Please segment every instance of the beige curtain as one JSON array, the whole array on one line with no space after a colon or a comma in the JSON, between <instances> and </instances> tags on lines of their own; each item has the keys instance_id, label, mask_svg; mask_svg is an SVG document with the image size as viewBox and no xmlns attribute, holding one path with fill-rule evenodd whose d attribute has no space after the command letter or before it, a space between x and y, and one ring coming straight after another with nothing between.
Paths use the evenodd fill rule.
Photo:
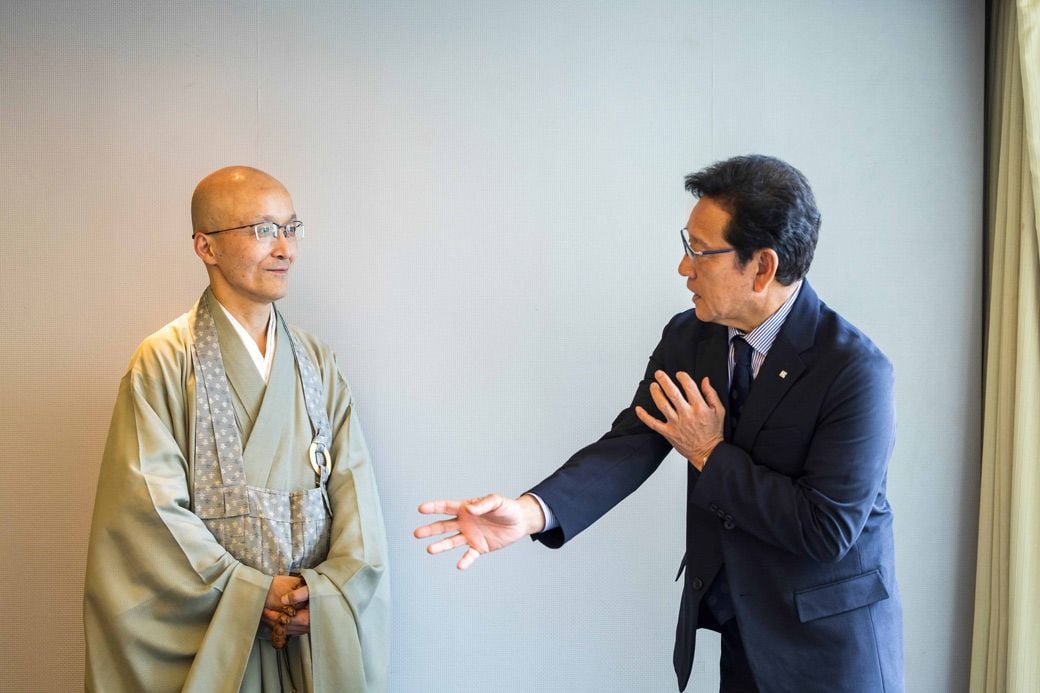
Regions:
<instances>
[{"instance_id":1,"label":"beige curtain","mask_svg":"<svg viewBox=\"0 0 1040 693\"><path fill-rule=\"evenodd\" d=\"M1040 259L1037 212L1040 207L1040 0L996 0L992 5L991 25L989 161L987 230L990 253L981 492L971 679L971 693L1034 693L1040 689L1040 299Z\"/></svg>"}]
</instances>

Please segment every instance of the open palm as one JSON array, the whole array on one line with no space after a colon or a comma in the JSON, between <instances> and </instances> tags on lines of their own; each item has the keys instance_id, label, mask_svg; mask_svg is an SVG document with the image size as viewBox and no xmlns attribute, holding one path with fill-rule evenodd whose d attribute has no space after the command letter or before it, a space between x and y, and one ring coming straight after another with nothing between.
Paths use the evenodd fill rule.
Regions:
<instances>
[{"instance_id":1,"label":"open palm","mask_svg":"<svg viewBox=\"0 0 1040 693\"><path fill-rule=\"evenodd\" d=\"M431 554L437 554L466 544L468 548L456 566L461 570L468 568L480 555L506 547L531 533L530 515L519 501L494 494L480 498L460 501L454 500L442 500L426 502L419 506L419 513L453 515L449 519L435 522L417 528L414 533L415 538L423 538L441 534L455 533L428 546L427 551Z\"/></svg>"}]
</instances>

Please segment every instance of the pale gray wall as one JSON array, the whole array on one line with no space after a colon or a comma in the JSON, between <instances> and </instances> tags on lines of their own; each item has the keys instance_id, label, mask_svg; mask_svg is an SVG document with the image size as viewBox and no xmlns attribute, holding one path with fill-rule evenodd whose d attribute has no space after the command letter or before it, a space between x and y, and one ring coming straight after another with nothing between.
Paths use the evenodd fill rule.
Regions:
<instances>
[{"instance_id":1,"label":"pale gray wall","mask_svg":"<svg viewBox=\"0 0 1040 693\"><path fill-rule=\"evenodd\" d=\"M3 580L7 593L0 689L75 691L82 675L81 580L94 486L116 384L137 341L189 307L205 283L189 245L188 199L196 179L218 166L241 162L266 168L287 182L308 229L286 313L332 342L354 387L377 468L391 545L394 616L394 691L672 691L671 646L679 594L673 579L682 548L684 462L675 456L632 498L569 546L557 553L526 543L456 575L453 558L429 558L409 535L424 497L521 492L603 431L630 396L663 324L690 300L675 270L681 251L676 235L691 206L681 176L717 159L754 150L788 158L811 178L825 219L811 279L822 297L874 337L896 364L900 429L890 474L906 620L907 679L910 692L966 689L974 570L980 378L983 2L543 2L4 2L0 6L0 207L3 221L2 328ZM717 641L704 635L691 691L715 686Z\"/></svg>"}]
</instances>

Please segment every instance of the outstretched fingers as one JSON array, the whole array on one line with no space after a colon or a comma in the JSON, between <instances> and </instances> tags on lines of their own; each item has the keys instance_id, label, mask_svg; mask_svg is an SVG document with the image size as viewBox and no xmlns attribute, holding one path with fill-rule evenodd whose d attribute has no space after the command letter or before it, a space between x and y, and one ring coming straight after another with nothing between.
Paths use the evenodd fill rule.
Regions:
<instances>
[{"instance_id":1,"label":"outstretched fingers","mask_svg":"<svg viewBox=\"0 0 1040 693\"><path fill-rule=\"evenodd\" d=\"M450 520L440 521L419 527L413 531L413 535L417 538L424 538L439 534L445 534L458 531L458 522L455 518Z\"/></svg>"},{"instance_id":2,"label":"outstretched fingers","mask_svg":"<svg viewBox=\"0 0 1040 693\"><path fill-rule=\"evenodd\" d=\"M480 552L471 547L463 555L457 564L457 570L466 570L479 558Z\"/></svg>"},{"instance_id":3,"label":"outstretched fingers","mask_svg":"<svg viewBox=\"0 0 1040 693\"><path fill-rule=\"evenodd\" d=\"M418 511L423 514L436 514L457 515L463 501L451 500L435 500L433 501L426 501L418 506Z\"/></svg>"},{"instance_id":4,"label":"outstretched fingers","mask_svg":"<svg viewBox=\"0 0 1040 693\"><path fill-rule=\"evenodd\" d=\"M461 534L457 534L434 543L427 547L427 552L434 555L450 550L462 545L466 544L466 538Z\"/></svg>"},{"instance_id":5,"label":"outstretched fingers","mask_svg":"<svg viewBox=\"0 0 1040 693\"><path fill-rule=\"evenodd\" d=\"M418 511L423 514L443 514L455 516L447 520L434 522L417 528L412 532L415 538L426 538L434 535L457 531L457 515L464 501L450 500L435 500L424 502L418 506Z\"/></svg>"}]
</instances>

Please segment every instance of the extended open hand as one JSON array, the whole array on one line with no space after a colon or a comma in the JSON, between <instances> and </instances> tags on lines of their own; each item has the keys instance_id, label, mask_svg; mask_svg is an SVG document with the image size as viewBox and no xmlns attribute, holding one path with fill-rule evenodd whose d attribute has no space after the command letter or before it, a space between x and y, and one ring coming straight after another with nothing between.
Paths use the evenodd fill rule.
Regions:
<instances>
[{"instance_id":1,"label":"extended open hand","mask_svg":"<svg viewBox=\"0 0 1040 693\"><path fill-rule=\"evenodd\" d=\"M541 509L534 497L525 495L516 500L494 494L468 500L441 500L425 502L418 507L419 513L452 515L449 519L435 522L417 528L413 534L417 539L455 532L450 536L427 546L428 553L437 554L466 544L468 548L457 564L458 569L465 570L481 555L503 548L526 536L542 530L546 522Z\"/></svg>"}]
</instances>

